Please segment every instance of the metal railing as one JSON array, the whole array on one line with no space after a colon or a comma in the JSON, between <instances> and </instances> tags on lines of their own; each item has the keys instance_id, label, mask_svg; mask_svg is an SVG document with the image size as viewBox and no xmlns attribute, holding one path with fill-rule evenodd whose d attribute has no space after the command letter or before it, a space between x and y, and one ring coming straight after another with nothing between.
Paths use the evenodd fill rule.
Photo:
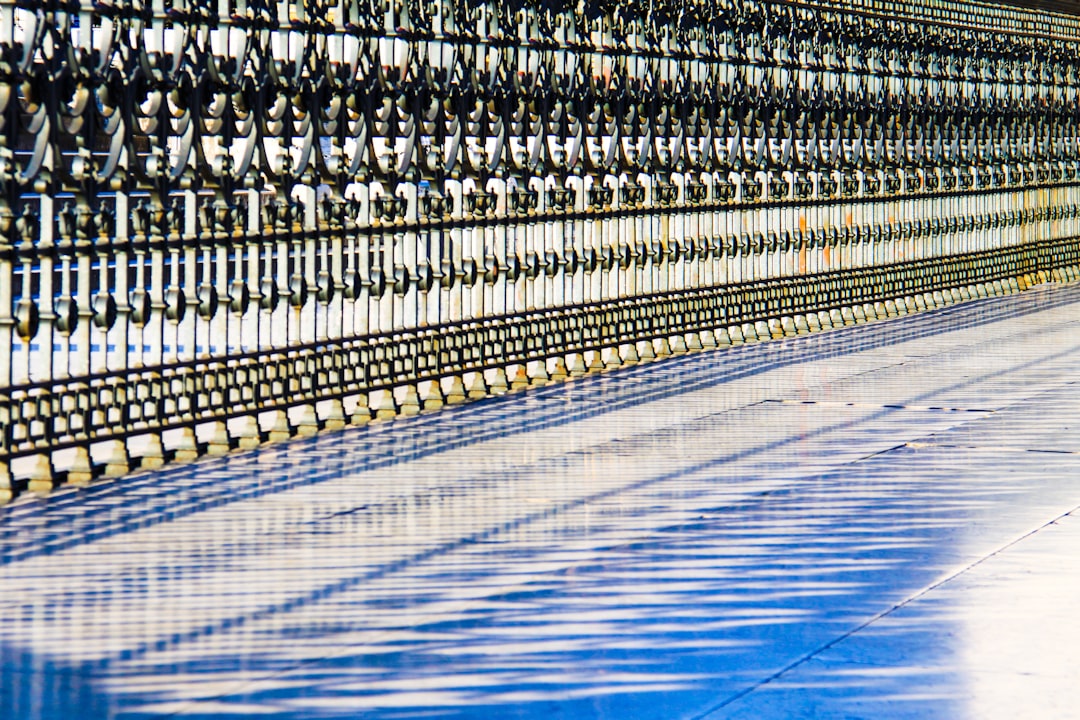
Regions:
<instances>
[{"instance_id":1,"label":"metal railing","mask_svg":"<svg viewBox=\"0 0 1080 720\"><path fill-rule=\"evenodd\" d=\"M206 454L423 409L673 352L802 332L1010 289L1050 276L1071 278L1080 250L1080 21L1070 16L976 2L701 0L694 2L362 0L152 0L148 2L0 0L0 498Z\"/></svg>"}]
</instances>

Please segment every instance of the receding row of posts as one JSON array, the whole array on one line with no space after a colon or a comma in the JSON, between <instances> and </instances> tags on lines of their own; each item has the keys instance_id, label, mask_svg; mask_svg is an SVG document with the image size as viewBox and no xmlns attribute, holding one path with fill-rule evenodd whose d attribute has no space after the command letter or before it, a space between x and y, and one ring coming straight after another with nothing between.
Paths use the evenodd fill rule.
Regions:
<instances>
[{"instance_id":1,"label":"receding row of posts","mask_svg":"<svg viewBox=\"0 0 1080 720\"><path fill-rule=\"evenodd\" d=\"M258 445L265 442L419 411L679 352L807 332L1071 277L1080 220L1080 27L1076 18L963 0L931 3L723 0L634 3L515 3L402 0L148 0L134 3L0 1L0 497Z\"/></svg>"}]
</instances>

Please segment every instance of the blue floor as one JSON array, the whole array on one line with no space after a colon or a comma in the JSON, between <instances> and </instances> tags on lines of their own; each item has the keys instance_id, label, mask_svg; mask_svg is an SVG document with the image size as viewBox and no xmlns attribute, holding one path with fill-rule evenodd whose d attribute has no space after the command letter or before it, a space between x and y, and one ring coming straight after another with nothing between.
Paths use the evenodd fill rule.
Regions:
<instances>
[{"instance_id":1,"label":"blue floor","mask_svg":"<svg viewBox=\"0 0 1080 720\"><path fill-rule=\"evenodd\" d=\"M1030 292L818 335L689 356L457 408L417 419L320 436L0 507L0 718L11 718L777 718L1072 717L1080 706L1080 521L1080 286L1046 286Z\"/></svg>"}]
</instances>

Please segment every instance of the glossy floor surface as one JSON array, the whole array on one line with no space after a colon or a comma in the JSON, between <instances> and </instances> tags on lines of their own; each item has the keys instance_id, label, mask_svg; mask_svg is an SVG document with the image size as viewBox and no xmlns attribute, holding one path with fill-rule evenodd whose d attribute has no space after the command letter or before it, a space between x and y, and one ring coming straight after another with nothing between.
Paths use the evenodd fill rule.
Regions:
<instances>
[{"instance_id":1,"label":"glossy floor surface","mask_svg":"<svg viewBox=\"0 0 1080 720\"><path fill-rule=\"evenodd\" d=\"M0 508L0 718L353 718L1061 718L1080 713L1080 287L1061 286L818 335L689 356L467 406L414 420L326 435Z\"/></svg>"}]
</instances>

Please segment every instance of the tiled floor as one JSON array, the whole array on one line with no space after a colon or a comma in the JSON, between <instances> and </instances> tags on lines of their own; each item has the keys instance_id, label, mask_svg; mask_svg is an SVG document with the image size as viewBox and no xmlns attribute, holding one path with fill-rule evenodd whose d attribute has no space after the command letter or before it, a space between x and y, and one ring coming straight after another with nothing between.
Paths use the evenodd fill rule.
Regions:
<instances>
[{"instance_id":1,"label":"tiled floor","mask_svg":"<svg viewBox=\"0 0 1080 720\"><path fill-rule=\"evenodd\" d=\"M1080 712L1080 301L1080 287L1053 288L805 338L702 354L446 411L416 420L322 436L0 508L0 718L213 717L342 718L1060 718Z\"/></svg>"}]
</instances>

